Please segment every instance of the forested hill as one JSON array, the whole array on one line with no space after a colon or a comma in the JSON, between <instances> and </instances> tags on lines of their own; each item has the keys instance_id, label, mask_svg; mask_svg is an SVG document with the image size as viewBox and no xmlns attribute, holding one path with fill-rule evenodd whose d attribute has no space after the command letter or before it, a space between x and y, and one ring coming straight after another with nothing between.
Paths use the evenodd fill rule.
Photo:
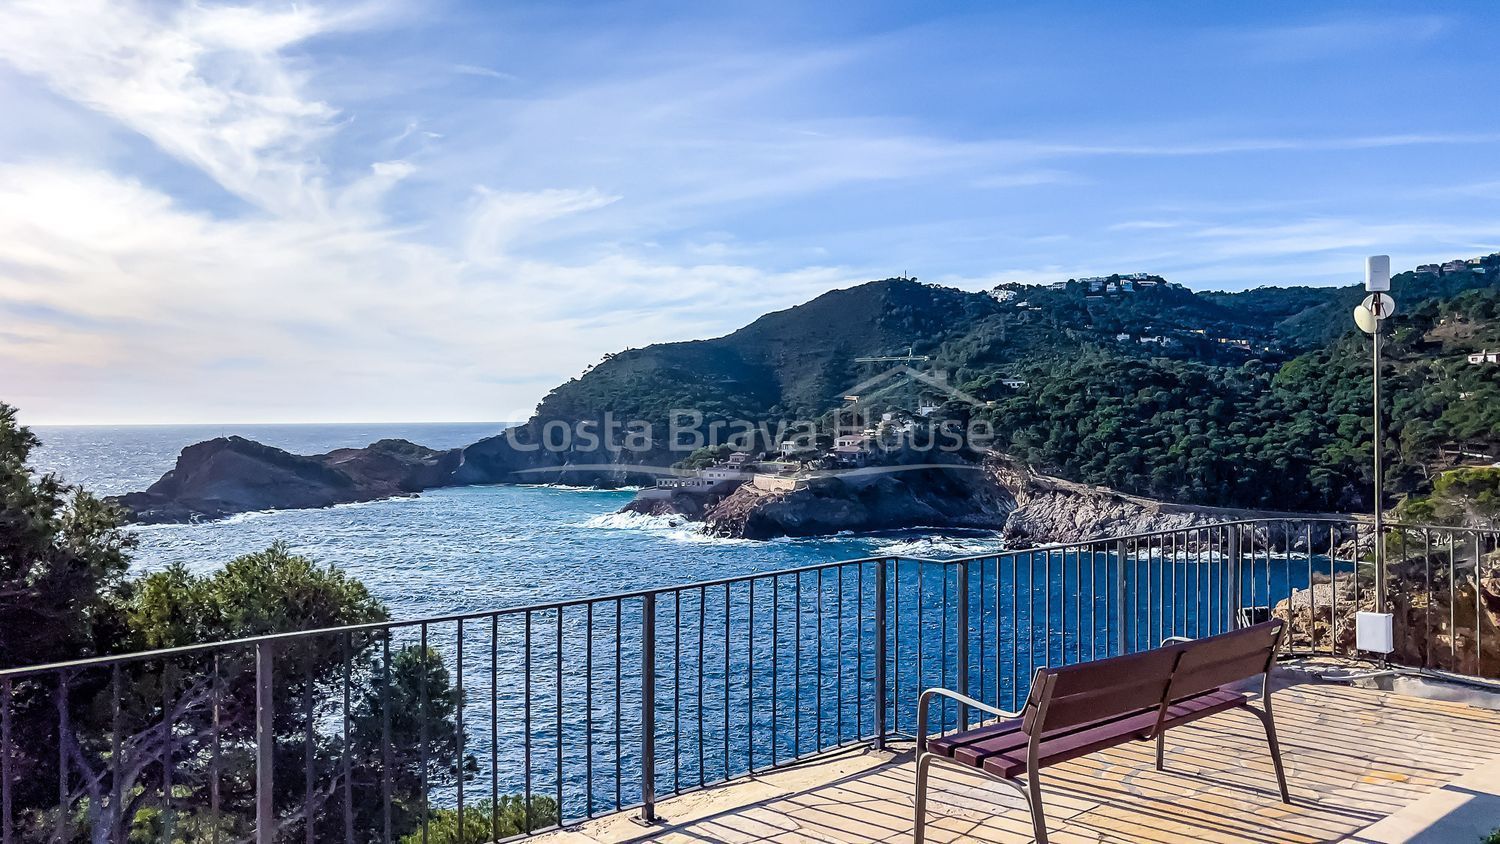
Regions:
<instances>
[{"instance_id":1,"label":"forested hill","mask_svg":"<svg viewBox=\"0 0 1500 844\"><path fill-rule=\"evenodd\" d=\"M767 315L725 337L623 350L549 393L532 422L602 418L661 420L673 409L694 408L711 418L762 420L815 417L837 408L843 395L876 370L856 357L912 354L931 358L919 366L946 373L951 384L989 404L981 407L946 405L941 414L991 416L1001 436L997 446L1049 473L1145 495L1207 504L1325 510L1362 508L1368 499L1368 340L1353 330L1350 312L1364 294L1361 288L1264 287L1242 292L1194 292L1156 277L1131 280L1114 276L1047 286L1003 285L993 291L971 292L892 278L828 293L802 305ZM1391 342L1392 452L1401 458L1392 473L1393 490L1420 489L1449 441L1464 441L1481 450L1500 444L1500 366L1470 366L1468 352L1500 348L1500 254L1468 268L1441 274L1401 273L1392 282L1401 307Z\"/></svg>"}]
</instances>

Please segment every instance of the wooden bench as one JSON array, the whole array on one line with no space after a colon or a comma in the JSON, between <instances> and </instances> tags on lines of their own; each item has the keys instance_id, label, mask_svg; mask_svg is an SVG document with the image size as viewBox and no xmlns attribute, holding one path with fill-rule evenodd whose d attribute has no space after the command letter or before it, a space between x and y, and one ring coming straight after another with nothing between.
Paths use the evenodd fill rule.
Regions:
<instances>
[{"instance_id":1,"label":"wooden bench","mask_svg":"<svg viewBox=\"0 0 1500 844\"><path fill-rule=\"evenodd\" d=\"M978 771L1018 789L1028 800L1037 844L1048 842L1038 774L1043 768L1134 740L1156 740L1156 768L1163 769L1165 731L1225 711L1243 707L1258 717L1264 726L1282 801L1290 802L1272 715L1270 673L1285 623L1279 619L1199 640L1172 640L1157 649L1063 667L1037 669L1026 704L1019 712L1004 711L946 689L925 690L919 700L916 770L914 842L923 842L929 767L939 761ZM936 697L945 697L998 718L996 723L927 739L928 711ZM1239 689L1245 680L1260 677L1260 707L1250 705L1255 696Z\"/></svg>"}]
</instances>

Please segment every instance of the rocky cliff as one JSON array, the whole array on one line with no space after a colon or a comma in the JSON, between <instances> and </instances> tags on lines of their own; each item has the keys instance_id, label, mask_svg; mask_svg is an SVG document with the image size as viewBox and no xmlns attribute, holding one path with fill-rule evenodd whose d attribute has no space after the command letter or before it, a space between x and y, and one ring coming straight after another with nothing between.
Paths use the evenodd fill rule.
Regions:
<instances>
[{"instance_id":1,"label":"rocky cliff","mask_svg":"<svg viewBox=\"0 0 1500 844\"><path fill-rule=\"evenodd\" d=\"M382 440L363 448L340 449L321 455L297 455L240 437L225 437L198 443L184 449L171 470L146 490L112 498L138 522L174 522L219 518L237 513L270 509L314 508L408 494L446 484L463 457L458 450L438 451L402 440Z\"/></svg>"},{"instance_id":2,"label":"rocky cliff","mask_svg":"<svg viewBox=\"0 0 1500 844\"><path fill-rule=\"evenodd\" d=\"M1500 678L1500 553L1493 551L1476 559L1472 544L1462 543L1451 559L1446 548L1435 548L1425 560L1422 552L1407 554L1389 564L1388 607L1394 618L1395 650L1391 657L1397 664L1442 670L1471 676ZM1332 580L1325 578L1277 603L1274 614L1289 620L1292 647L1324 653L1354 654L1356 612L1374 610L1374 582L1371 576L1342 573Z\"/></svg>"},{"instance_id":3,"label":"rocky cliff","mask_svg":"<svg viewBox=\"0 0 1500 844\"><path fill-rule=\"evenodd\" d=\"M760 539L925 527L999 530L1012 545L1021 546L1185 528L1243 518L1279 515L1264 512L1179 505L1136 497L1032 473L997 455L978 463L955 462L945 466L892 466L815 476L793 491L764 491L747 484L726 493L721 485L711 490L645 490L624 509L654 515L678 515L703 523L706 532L721 536ZM1270 540L1279 547L1296 545L1296 536L1259 536L1261 545Z\"/></svg>"},{"instance_id":4,"label":"rocky cliff","mask_svg":"<svg viewBox=\"0 0 1500 844\"><path fill-rule=\"evenodd\" d=\"M720 536L765 539L781 536L809 536L921 527L1000 528L1015 503L1007 491L990 482L980 466L909 469L901 472L855 473L813 478L796 490L767 492L746 484L707 510L702 518L707 532Z\"/></svg>"}]
</instances>

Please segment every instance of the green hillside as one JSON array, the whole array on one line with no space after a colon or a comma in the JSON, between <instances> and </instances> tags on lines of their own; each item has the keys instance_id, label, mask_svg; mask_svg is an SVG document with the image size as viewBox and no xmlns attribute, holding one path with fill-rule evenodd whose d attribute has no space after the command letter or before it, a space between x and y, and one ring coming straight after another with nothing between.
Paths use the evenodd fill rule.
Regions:
<instances>
[{"instance_id":1,"label":"green hillside","mask_svg":"<svg viewBox=\"0 0 1500 844\"><path fill-rule=\"evenodd\" d=\"M980 407L950 401L937 417L990 419L1000 435L995 446L1046 472L1150 496L1207 504L1318 510L1355 509L1369 505L1369 340L1353 330L1350 310L1364 294L1357 285L1344 288L1266 287L1235 293L1197 293L1153 277L1128 288L1113 277L1047 286L1004 285L991 292L968 292L902 279L887 279L831 292L802 305L766 315L724 338L624 350L549 393L534 420L641 419L659 423L658 441L673 409L698 409L709 419L768 421L817 418L839 407L843 395L884 366L855 361L864 356L928 356L917 366L980 400ZM1423 491L1432 473L1451 464L1452 443L1471 453L1500 447L1500 366L1471 366L1465 356L1486 347L1500 349L1499 255L1485 259L1483 270L1395 277L1395 292L1402 305L1389 345L1391 492Z\"/></svg>"}]
</instances>

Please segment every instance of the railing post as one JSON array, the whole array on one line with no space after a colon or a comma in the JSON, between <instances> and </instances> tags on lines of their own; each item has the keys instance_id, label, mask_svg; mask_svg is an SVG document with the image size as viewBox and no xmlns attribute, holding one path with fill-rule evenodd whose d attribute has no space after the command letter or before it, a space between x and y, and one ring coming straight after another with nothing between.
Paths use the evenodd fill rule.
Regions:
<instances>
[{"instance_id":1,"label":"railing post","mask_svg":"<svg viewBox=\"0 0 1500 844\"><path fill-rule=\"evenodd\" d=\"M274 643L266 641L256 644L256 737L255 838L256 844L273 844L275 837L274 778L275 733L274 726Z\"/></svg>"},{"instance_id":2,"label":"railing post","mask_svg":"<svg viewBox=\"0 0 1500 844\"><path fill-rule=\"evenodd\" d=\"M655 797L654 718L655 702L656 592L643 596L642 616L641 754L642 800L640 819L643 823L655 823L657 819L654 809Z\"/></svg>"},{"instance_id":3,"label":"railing post","mask_svg":"<svg viewBox=\"0 0 1500 844\"><path fill-rule=\"evenodd\" d=\"M874 649L874 749L885 750L887 697L886 690L887 623L886 619L887 573L887 560L881 560L877 566L875 582L874 631L875 636Z\"/></svg>"},{"instance_id":4,"label":"railing post","mask_svg":"<svg viewBox=\"0 0 1500 844\"><path fill-rule=\"evenodd\" d=\"M1242 546L1241 525L1237 524L1231 526L1228 538L1230 562L1229 570L1231 586L1231 610L1230 629L1237 629L1242 625L1243 615Z\"/></svg>"},{"instance_id":5,"label":"railing post","mask_svg":"<svg viewBox=\"0 0 1500 844\"><path fill-rule=\"evenodd\" d=\"M964 695L969 695L969 565L968 560L958 563L957 608L957 691ZM957 711L959 730L968 727L968 706L959 704Z\"/></svg>"},{"instance_id":6,"label":"railing post","mask_svg":"<svg viewBox=\"0 0 1500 844\"><path fill-rule=\"evenodd\" d=\"M1125 540L1117 540L1115 552L1117 573L1116 584L1116 605L1120 614L1116 629L1117 653L1122 655L1126 653L1128 644L1133 641L1131 637L1134 615L1134 608L1127 605L1127 587L1126 544Z\"/></svg>"}]
</instances>

